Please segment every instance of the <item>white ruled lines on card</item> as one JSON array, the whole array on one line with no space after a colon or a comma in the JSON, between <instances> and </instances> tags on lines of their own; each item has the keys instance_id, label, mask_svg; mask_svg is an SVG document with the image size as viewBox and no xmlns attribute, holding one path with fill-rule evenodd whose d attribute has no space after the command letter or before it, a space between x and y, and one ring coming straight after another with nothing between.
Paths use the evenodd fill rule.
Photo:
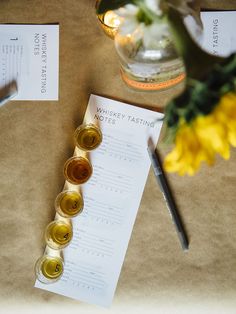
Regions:
<instances>
[{"instance_id":1,"label":"white ruled lines on card","mask_svg":"<svg viewBox=\"0 0 236 314\"><path fill-rule=\"evenodd\" d=\"M80 251L84 254L88 254L94 257L105 258L114 256L113 255L113 243L110 238L106 238L103 236L98 236L90 232L86 232L79 228L75 228L74 226L74 232L73 239L70 245L70 248L73 249L77 250L79 253Z\"/></svg>"},{"instance_id":2,"label":"white ruled lines on card","mask_svg":"<svg viewBox=\"0 0 236 314\"><path fill-rule=\"evenodd\" d=\"M118 161L125 161L129 163L131 166L134 163L140 162L142 160L143 150L142 146L129 141L128 139L126 140L120 138L120 136L116 136L116 133L113 132L112 134L103 134L103 141L101 145L97 151L97 154L105 155Z\"/></svg>"},{"instance_id":3,"label":"white ruled lines on card","mask_svg":"<svg viewBox=\"0 0 236 314\"><path fill-rule=\"evenodd\" d=\"M88 291L92 291L103 295L103 291L106 289L107 285L105 281L104 280L105 274L104 272L100 270L96 270L96 267L92 266L91 266L87 263L80 263L72 261L67 261L64 272L63 276L62 276L61 280L64 284L68 284L72 286L87 290Z\"/></svg>"},{"instance_id":4,"label":"white ruled lines on card","mask_svg":"<svg viewBox=\"0 0 236 314\"><path fill-rule=\"evenodd\" d=\"M19 79L21 73L22 61L23 49L23 45L9 45L5 44L7 45L0 45L0 61L1 71L0 86L3 87L7 86L10 83L14 80Z\"/></svg>"},{"instance_id":5,"label":"white ruled lines on card","mask_svg":"<svg viewBox=\"0 0 236 314\"><path fill-rule=\"evenodd\" d=\"M97 225L101 225L102 227L113 226L111 227L119 226L122 224L125 218L124 209L124 207L117 204L107 203L105 201L101 201L92 197L93 196L84 195L84 204L85 202L84 210L80 217L86 219L87 224L89 222Z\"/></svg>"}]
</instances>

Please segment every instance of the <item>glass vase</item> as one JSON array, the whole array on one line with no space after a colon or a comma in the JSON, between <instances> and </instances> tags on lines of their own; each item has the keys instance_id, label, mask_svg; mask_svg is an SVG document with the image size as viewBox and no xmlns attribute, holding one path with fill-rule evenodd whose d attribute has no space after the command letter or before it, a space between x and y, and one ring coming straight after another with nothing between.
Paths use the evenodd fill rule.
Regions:
<instances>
[{"instance_id":1,"label":"glass vase","mask_svg":"<svg viewBox=\"0 0 236 314\"><path fill-rule=\"evenodd\" d=\"M171 88L185 81L185 71L182 59L178 56L169 32L168 25L163 23L154 24L145 27L139 24L131 34L124 33L124 30L120 27L115 37L115 47L119 57L120 61L121 76L125 83L130 87L137 90L148 91L159 91Z\"/></svg>"}]
</instances>

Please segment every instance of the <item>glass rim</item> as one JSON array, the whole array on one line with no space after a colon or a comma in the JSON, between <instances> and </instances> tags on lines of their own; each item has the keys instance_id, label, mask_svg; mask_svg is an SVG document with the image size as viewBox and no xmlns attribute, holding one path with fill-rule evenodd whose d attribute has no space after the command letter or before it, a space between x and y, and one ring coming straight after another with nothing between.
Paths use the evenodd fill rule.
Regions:
<instances>
[{"instance_id":1,"label":"glass rim","mask_svg":"<svg viewBox=\"0 0 236 314\"><path fill-rule=\"evenodd\" d=\"M59 280L62 276L64 272L64 263L65 265L64 259L60 256L55 256L48 254L44 254L36 260L34 267L34 272L37 280L44 284L48 284L53 283ZM44 261L48 259L60 261L62 268L62 270L59 276L55 278L49 278L44 275L42 271L41 267ZM43 278L40 278L40 274L41 276Z\"/></svg>"},{"instance_id":2,"label":"glass rim","mask_svg":"<svg viewBox=\"0 0 236 314\"><path fill-rule=\"evenodd\" d=\"M75 129L73 136L75 145L75 146L82 150L82 151L86 152L90 152L98 148L102 142L103 138L103 135L101 129L96 124L92 123L84 123L80 125ZM86 148L80 145L78 140L77 139L77 138L82 131L87 128L88 128L90 127L97 131L100 137L100 140L96 146L91 148Z\"/></svg>"},{"instance_id":3,"label":"glass rim","mask_svg":"<svg viewBox=\"0 0 236 314\"><path fill-rule=\"evenodd\" d=\"M71 221L69 221L57 219L58 220L54 220L47 224L47 225L44 232L44 239L46 243L47 246L52 249L56 250L60 250L66 247L71 243L73 236L73 227ZM71 230L71 238L67 243L63 244L58 243L53 241L54 240L49 241L47 236L49 232L49 228L53 225L63 225L70 226Z\"/></svg>"},{"instance_id":4,"label":"glass rim","mask_svg":"<svg viewBox=\"0 0 236 314\"><path fill-rule=\"evenodd\" d=\"M101 24L105 27L111 30L115 30L114 31L118 30L119 26L111 26L105 23L104 21L104 17L106 13L102 13L104 14L97 14L97 16Z\"/></svg>"},{"instance_id":5,"label":"glass rim","mask_svg":"<svg viewBox=\"0 0 236 314\"><path fill-rule=\"evenodd\" d=\"M81 156L73 156L68 159L67 159L65 163L64 162L63 172L65 179L70 183L76 185L80 185L85 183L91 178L93 171L93 167L90 161L87 157ZM67 169L69 165L73 160L85 160L88 164L91 170L91 173L89 177L83 182L79 183L70 179L66 174L67 173Z\"/></svg>"},{"instance_id":6,"label":"glass rim","mask_svg":"<svg viewBox=\"0 0 236 314\"><path fill-rule=\"evenodd\" d=\"M77 191L69 189L68 189L60 192L56 197L54 204L55 210L58 214L64 218L72 218L77 216L83 212L84 204L84 202L83 197L81 193ZM69 215L65 213L64 212L61 208L60 203L60 202L63 198L64 195L72 194L74 193L76 194L81 198L82 206L78 212L72 215Z\"/></svg>"}]
</instances>

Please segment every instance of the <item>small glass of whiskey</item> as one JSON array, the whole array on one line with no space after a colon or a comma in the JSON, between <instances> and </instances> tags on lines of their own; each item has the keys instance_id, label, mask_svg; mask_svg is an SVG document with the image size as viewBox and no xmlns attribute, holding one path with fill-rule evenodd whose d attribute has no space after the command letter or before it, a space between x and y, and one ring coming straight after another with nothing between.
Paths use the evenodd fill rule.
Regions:
<instances>
[{"instance_id":1,"label":"small glass of whiskey","mask_svg":"<svg viewBox=\"0 0 236 314\"><path fill-rule=\"evenodd\" d=\"M76 216L80 214L83 210L84 203L81 194L75 191L69 190L65 190L60 193L56 198L55 203L55 208L57 213L61 216L67 218L71 218Z\"/></svg>"},{"instance_id":2,"label":"small glass of whiskey","mask_svg":"<svg viewBox=\"0 0 236 314\"><path fill-rule=\"evenodd\" d=\"M45 240L48 246L53 249L61 249L65 247L69 244L72 239L73 234L72 227L71 223L67 222L63 220L55 220L48 224L46 228L45 233Z\"/></svg>"},{"instance_id":3,"label":"small glass of whiskey","mask_svg":"<svg viewBox=\"0 0 236 314\"><path fill-rule=\"evenodd\" d=\"M102 140L102 133L100 129L95 125L91 123L87 124L83 124L78 127L75 131L74 133L74 137L75 145L80 149L84 151L91 151L95 149L101 144Z\"/></svg>"},{"instance_id":4,"label":"small glass of whiskey","mask_svg":"<svg viewBox=\"0 0 236 314\"><path fill-rule=\"evenodd\" d=\"M58 280L59 280L63 273L64 268L64 264L63 259L59 256L54 256L44 255L38 259L35 265L35 273L38 280L43 283L47 284L52 283Z\"/></svg>"},{"instance_id":5,"label":"small glass of whiskey","mask_svg":"<svg viewBox=\"0 0 236 314\"><path fill-rule=\"evenodd\" d=\"M91 164L87 158L79 156L75 156L70 158L66 161L66 162L64 166L64 175L67 181L73 184L77 185L82 184L88 181L92 174L93 169Z\"/></svg>"}]
</instances>

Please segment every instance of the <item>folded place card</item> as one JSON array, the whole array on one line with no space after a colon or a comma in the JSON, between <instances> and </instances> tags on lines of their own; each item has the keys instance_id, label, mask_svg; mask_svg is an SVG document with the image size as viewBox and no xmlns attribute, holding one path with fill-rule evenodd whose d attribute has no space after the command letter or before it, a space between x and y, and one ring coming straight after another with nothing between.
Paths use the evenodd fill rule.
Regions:
<instances>
[{"instance_id":1,"label":"folded place card","mask_svg":"<svg viewBox=\"0 0 236 314\"><path fill-rule=\"evenodd\" d=\"M46 285L36 280L35 287L43 289L86 302L109 307L112 301L134 223L150 167L150 161L147 150L147 145L149 137L156 144L161 130L163 114L94 95L91 95L85 116L84 122L98 125L102 131L103 137L102 143L97 149L89 153L89 158L93 168L93 173L89 181L79 187L84 199L84 208L83 213L73 219L73 239L69 246L64 249L65 270L63 275L58 282ZM65 186L76 190L76 186L72 186L67 182ZM79 155L77 148L74 155Z\"/></svg>"},{"instance_id":2,"label":"folded place card","mask_svg":"<svg viewBox=\"0 0 236 314\"><path fill-rule=\"evenodd\" d=\"M185 20L186 23L194 37L203 48L210 53L216 55L222 56L226 56L236 51L236 35L235 31L236 19L236 11L209 11L205 12L201 12L201 18L203 25L203 32L201 35L195 31L195 25L192 18L188 17Z\"/></svg>"},{"instance_id":3,"label":"folded place card","mask_svg":"<svg viewBox=\"0 0 236 314\"><path fill-rule=\"evenodd\" d=\"M211 12L202 12L201 15L204 27L204 33L202 45L204 47L211 53L217 55L226 56L233 52L236 52L236 35L235 31L236 21L236 11L215 11Z\"/></svg>"},{"instance_id":4,"label":"folded place card","mask_svg":"<svg viewBox=\"0 0 236 314\"><path fill-rule=\"evenodd\" d=\"M14 100L58 100L58 81L59 59L59 25L45 25L1 24L0 27L0 90L7 88L11 83L16 83L18 91L18 93Z\"/></svg>"}]
</instances>

